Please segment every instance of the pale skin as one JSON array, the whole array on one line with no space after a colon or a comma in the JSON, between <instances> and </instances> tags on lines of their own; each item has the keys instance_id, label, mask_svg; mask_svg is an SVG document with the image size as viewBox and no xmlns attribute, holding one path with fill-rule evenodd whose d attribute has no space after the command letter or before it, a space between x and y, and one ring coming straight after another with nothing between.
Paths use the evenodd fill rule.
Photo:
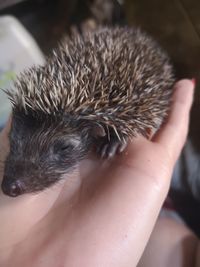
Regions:
<instances>
[{"instance_id":1,"label":"pale skin","mask_svg":"<svg viewBox=\"0 0 200 267\"><path fill-rule=\"evenodd\" d=\"M177 253L182 258L181 251L178 245L182 246L182 240L187 236L191 237L188 250L189 257L197 257L198 249L198 240L186 227L175 222L170 229L174 240L167 238L167 232L169 222L164 219L157 221L158 215L168 191L173 169L187 136L189 119L189 113L193 98L193 83L189 80L182 80L176 84L170 116L152 141L139 137L131 141L126 151L111 161L105 162L94 159L89 159L82 162L78 170L57 185L38 194L28 194L15 198L11 198L0 193L0 266L7 267L19 267L23 266L36 267L96 267L100 266L109 267L135 267L140 260L140 266L200 266L197 262L193 261L192 265L170 265L166 260L161 264L154 265L156 259L159 263L159 255L163 255L161 259L165 259L166 253L170 257L173 244L177 244ZM0 135L2 151L7 147L7 134L9 130L9 124ZM151 249L159 251L157 257L151 258ZM174 263L177 259L175 252ZM143 252L148 242L144 255ZM6 156L2 154L2 159Z\"/></svg>"}]
</instances>

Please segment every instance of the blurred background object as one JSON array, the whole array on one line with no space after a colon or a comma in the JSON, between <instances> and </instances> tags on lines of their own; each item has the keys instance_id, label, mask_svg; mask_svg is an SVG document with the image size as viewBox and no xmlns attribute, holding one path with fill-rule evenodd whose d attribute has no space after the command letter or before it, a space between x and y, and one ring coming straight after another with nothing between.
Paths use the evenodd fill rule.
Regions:
<instances>
[{"instance_id":1,"label":"blurred background object","mask_svg":"<svg viewBox=\"0 0 200 267\"><path fill-rule=\"evenodd\" d=\"M200 2L197 0L171 0L165 1L153 0L149 1L145 0L126 0L126 11L127 19L131 25L137 25L144 29L157 39L168 52L171 57L173 62L175 65L178 77L193 77L200 78Z\"/></svg>"},{"instance_id":2,"label":"blurred background object","mask_svg":"<svg viewBox=\"0 0 200 267\"><path fill-rule=\"evenodd\" d=\"M57 43L63 34L70 32L70 27L75 24L79 29L83 23L89 19L93 19L98 24L104 24L108 25L119 24L126 24L138 26L150 33L167 51L171 57L175 66L176 74L179 78L184 77L195 77L199 82L200 76L200 3L198 0L165 0L161 1L157 0L61 0L0 0L0 14L12 15L19 19L19 20L32 35L38 43L45 54L48 54Z\"/></svg>"},{"instance_id":3,"label":"blurred background object","mask_svg":"<svg viewBox=\"0 0 200 267\"><path fill-rule=\"evenodd\" d=\"M26 1L28 0L1 0L0 3L0 9L2 9L16 4L20 2Z\"/></svg>"},{"instance_id":4,"label":"blurred background object","mask_svg":"<svg viewBox=\"0 0 200 267\"><path fill-rule=\"evenodd\" d=\"M31 66L35 64L44 64L44 59L43 55L34 40L31 36L19 22L14 17L8 16L0 16L0 88L4 90L12 86L12 82L19 73L26 68ZM0 89L0 127L4 127L3 126L8 118L11 108L10 102L7 98L6 94Z\"/></svg>"}]
</instances>

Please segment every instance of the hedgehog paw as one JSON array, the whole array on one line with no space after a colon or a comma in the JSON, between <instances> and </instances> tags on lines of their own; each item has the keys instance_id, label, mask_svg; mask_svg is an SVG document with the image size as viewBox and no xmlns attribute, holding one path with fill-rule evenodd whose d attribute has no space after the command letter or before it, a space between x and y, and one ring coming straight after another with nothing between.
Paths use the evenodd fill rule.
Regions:
<instances>
[{"instance_id":1,"label":"hedgehog paw","mask_svg":"<svg viewBox=\"0 0 200 267\"><path fill-rule=\"evenodd\" d=\"M121 143L123 142L116 141L112 141L110 142L109 142L102 144L99 148L97 152L100 154L101 158L112 158L118 153L122 153L126 147L127 145L127 143L125 142Z\"/></svg>"}]
</instances>

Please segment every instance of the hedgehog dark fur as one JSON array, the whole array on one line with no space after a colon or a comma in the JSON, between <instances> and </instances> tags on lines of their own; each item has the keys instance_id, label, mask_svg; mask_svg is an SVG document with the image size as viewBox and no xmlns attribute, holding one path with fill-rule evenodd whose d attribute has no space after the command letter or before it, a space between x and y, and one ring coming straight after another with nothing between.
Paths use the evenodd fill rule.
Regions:
<instances>
[{"instance_id":1,"label":"hedgehog dark fur","mask_svg":"<svg viewBox=\"0 0 200 267\"><path fill-rule=\"evenodd\" d=\"M4 193L14 196L27 192L33 192L45 189L61 179L63 175L76 166L79 161L85 157L95 143L103 155L115 154L116 150L120 150L119 146L124 147L128 139L139 134L146 136L151 132L157 130L167 114L174 81L173 72L167 56L159 47L156 42L138 29L125 27L123 28L103 28L95 31L73 36L65 39L53 53L44 66L38 67L33 67L22 74L15 83L16 91L10 90L7 93L13 105L13 118L10 136L10 145L11 149L5 165L5 172L2 187ZM14 183L14 189L10 189Z\"/></svg>"}]
</instances>

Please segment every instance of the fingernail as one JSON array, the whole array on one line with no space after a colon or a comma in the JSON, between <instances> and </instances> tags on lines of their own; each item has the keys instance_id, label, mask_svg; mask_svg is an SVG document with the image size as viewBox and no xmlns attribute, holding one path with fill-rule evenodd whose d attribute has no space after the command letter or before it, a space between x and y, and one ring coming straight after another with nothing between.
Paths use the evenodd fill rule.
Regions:
<instances>
[{"instance_id":1,"label":"fingernail","mask_svg":"<svg viewBox=\"0 0 200 267\"><path fill-rule=\"evenodd\" d=\"M191 80L194 86L196 85L196 80L197 79L193 78Z\"/></svg>"}]
</instances>

